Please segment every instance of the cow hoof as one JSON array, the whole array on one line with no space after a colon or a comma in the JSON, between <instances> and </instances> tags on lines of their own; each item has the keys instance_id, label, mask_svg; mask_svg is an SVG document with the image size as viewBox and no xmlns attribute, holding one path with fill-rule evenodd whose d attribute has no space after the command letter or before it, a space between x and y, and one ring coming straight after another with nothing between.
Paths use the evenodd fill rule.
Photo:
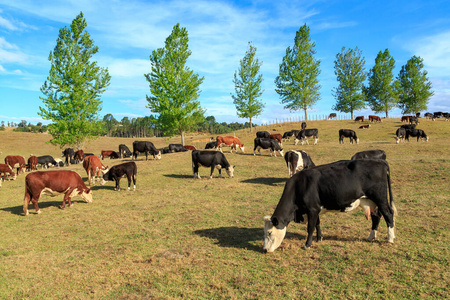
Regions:
<instances>
[{"instance_id":1,"label":"cow hoof","mask_svg":"<svg viewBox=\"0 0 450 300\"><path fill-rule=\"evenodd\" d=\"M40 210L36 211L36 214L41 214L41 212L43 211ZM28 214L28 213L27 212L27 214Z\"/></svg>"},{"instance_id":2,"label":"cow hoof","mask_svg":"<svg viewBox=\"0 0 450 300\"><path fill-rule=\"evenodd\" d=\"M302 247L303 250L307 250L311 247L309 246L307 246L306 244L303 246Z\"/></svg>"},{"instance_id":3,"label":"cow hoof","mask_svg":"<svg viewBox=\"0 0 450 300\"><path fill-rule=\"evenodd\" d=\"M73 207L74 204L72 202L69 206L69 207Z\"/></svg>"},{"instance_id":4,"label":"cow hoof","mask_svg":"<svg viewBox=\"0 0 450 300\"><path fill-rule=\"evenodd\" d=\"M324 241L323 240L323 236L318 236L316 240L318 242Z\"/></svg>"},{"instance_id":5,"label":"cow hoof","mask_svg":"<svg viewBox=\"0 0 450 300\"><path fill-rule=\"evenodd\" d=\"M130 191L130 188L128 186L127 191Z\"/></svg>"},{"instance_id":6,"label":"cow hoof","mask_svg":"<svg viewBox=\"0 0 450 300\"><path fill-rule=\"evenodd\" d=\"M30 215L29 214L28 210L24 212L24 215L26 216Z\"/></svg>"},{"instance_id":7,"label":"cow hoof","mask_svg":"<svg viewBox=\"0 0 450 300\"><path fill-rule=\"evenodd\" d=\"M61 205L59 205L60 210L61 209L65 209L65 207Z\"/></svg>"}]
</instances>

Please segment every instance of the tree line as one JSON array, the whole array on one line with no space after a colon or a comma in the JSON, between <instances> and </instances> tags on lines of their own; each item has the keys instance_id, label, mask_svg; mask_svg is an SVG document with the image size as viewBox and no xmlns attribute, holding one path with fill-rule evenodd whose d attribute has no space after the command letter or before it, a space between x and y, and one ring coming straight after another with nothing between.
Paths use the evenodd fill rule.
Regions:
<instances>
[{"instance_id":1,"label":"tree line","mask_svg":"<svg viewBox=\"0 0 450 300\"><path fill-rule=\"evenodd\" d=\"M216 123L212 116L204 118L205 110L198 99L204 79L185 65L191 54L187 29L176 24L162 47L154 50L150 53L151 70L145 76L150 92L146 97L152 116L133 119L124 118L119 122L110 114L99 120L98 114L101 109L101 96L109 85L111 79L107 68L100 68L92 58L98 51L86 29L87 25L82 12L72 22L70 26L60 29L56 45L48 57L51 64L49 75L41 88L44 107L39 108L42 119L53 121L47 128L52 137L50 143L62 146L69 145L82 149L85 140L105 133L112 136L180 135L183 145L186 131L207 130L212 133L222 133L241 126L253 128L253 119L263 112L265 104L260 100L264 92L261 87L263 79L260 69L262 63L256 56L257 49L251 42L232 79L236 89L230 95L236 108L237 117L250 119L244 124ZM364 58L360 49L343 47L333 63L338 86L332 90L337 103L331 109L345 113L352 113L368 106L377 113L385 112L387 118L389 111L396 107L402 108L402 113L414 113L426 109L429 99L433 94L421 57L413 56L403 67L395 80L393 73L395 62L387 49L378 53L374 67L366 72ZM318 78L321 72L319 59L315 58L315 43L311 40L309 27L305 23L296 33L293 47L288 47L279 67L279 73L274 82L284 108L293 111L303 110L307 121L307 113L320 99L320 86Z\"/></svg>"}]
</instances>

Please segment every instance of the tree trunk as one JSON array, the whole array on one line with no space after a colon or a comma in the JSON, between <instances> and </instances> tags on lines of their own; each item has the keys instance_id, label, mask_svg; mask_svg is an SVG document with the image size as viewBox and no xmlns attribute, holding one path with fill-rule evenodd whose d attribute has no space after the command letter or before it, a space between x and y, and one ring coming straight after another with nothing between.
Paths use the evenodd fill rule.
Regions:
<instances>
[{"instance_id":1,"label":"tree trunk","mask_svg":"<svg viewBox=\"0 0 450 300\"><path fill-rule=\"evenodd\" d=\"M305 115L305 121L308 121L307 109L305 107L304 111Z\"/></svg>"},{"instance_id":2,"label":"tree trunk","mask_svg":"<svg viewBox=\"0 0 450 300\"><path fill-rule=\"evenodd\" d=\"M385 113L387 114L385 116L387 120L388 116L388 109L386 109Z\"/></svg>"},{"instance_id":3,"label":"tree trunk","mask_svg":"<svg viewBox=\"0 0 450 300\"><path fill-rule=\"evenodd\" d=\"M252 118L250 116L249 120L251 132L253 132L252 122Z\"/></svg>"},{"instance_id":4,"label":"tree trunk","mask_svg":"<svg viewBox=\"0 0 450 300\"><path fill-rule=\"evenodd\" d=\"M184 147L185 143L185 132L183 131L181 131L181 143Z\"/></svg>"}]
</instances>

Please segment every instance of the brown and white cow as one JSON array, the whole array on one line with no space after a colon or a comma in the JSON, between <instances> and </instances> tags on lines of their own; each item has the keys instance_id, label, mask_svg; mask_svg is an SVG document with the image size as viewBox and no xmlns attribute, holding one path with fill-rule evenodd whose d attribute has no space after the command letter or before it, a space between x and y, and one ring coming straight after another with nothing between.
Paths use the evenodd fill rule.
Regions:
<instances>
[{"instance_id":1,"label":"brown and white cow","mask_svg":"<svg viewBox=\"0 0 450 300\"><path fill-rule=\"evenodd\" d=\"M111 159L116 159L120 157L120 156L117 152L110 150L102 150L100 156L102 160L106 157L109 157Z\"/></svg>"},{"instance_id":2,"label":"brown and white cow","mask_svg":"<svg viewBox=\"0 0 450 300\"><path fill-rule=\"evenodd\" d=\"M380 122L380 123L382 122L381 117L374 115L369 115L369 121L372 122Z\"/></svg>"},{"instance_id":3,"label":"brown and white cow","mask_svg":"<svg viewBox=\"0 0 450 300\"><path fill-rule=\"evenodd\" d=\"M12 168L17 168L17 175L19 175L21 170L23 171L21 172L25 172L26 167L25 158L22 156L14 156L8 155L10 156L6 156L4 160L6 162L4 163L8 165Z\"/></svg>"},{"instance_id":4,"label":"brown and white cow","mask_svg":"<svg viewBox=\"0 0 450 300\"><path fill-rule=\"evenodd\" d=\"M3 175L2 178L4 182L7 174L8 174L8 177L13 177L13 181L14 180L16 179L16 175L13 171L13 170L9 165L5 164L0 164L0 175L4 174ZM0 182L1 184L1 179Z\"/></svg>"},{"instance_id":5,"label":"brown and white cow","mask_svg":"<svg viewBox=\"0 0 450 300\"><path fill-rule=\"evenodd\" d=\"M217 144L216 150L220 150L222 153L222 146L226 145L231 147L230 154L231 152L232 154L233 148L237 154L237 146L239 146L239 147L244 154L244 146L237 137L229 136L221 137L223 136L217 136L216 140Z\"/></svg>"},{"instance_id":6,"label":"brown and white cow","mask_svg":"<svg viewBox=\"0 0 450 300\"><path fill-rule=\"evenodd\" d=\"M33 155L28 158L28 164L27 164L30 171L32 171L37 170L38 160L37 156L36 156Z\"/></svg>"},{"instance_id":7,"label":"brown and white cow","mask_svg":"<svg viewBox=\"0 0 450 300\"><path fill-rule=\"evenodd\" d=\"M87 202L92 202L92 191L88 188L87 188L79 174L73 171L67 170L60 171L38 171L28 174L25 179L25 193L23 209L25 216L29 215L28 208L30 200L33 204L37 214L41 213L41 212L38 206L38 202L41 195L48 195L53 197L62 194L64 194L63 202L60 208L64 209L66 200L68 201L69 207L73 205L71 201L72 196L80 195Z\"/></svg>"},{"instance_id":8,"label":"brown and white cow","mask_svg":"<svg viewBox=\"0 0 450 300\"><path fill-rule=\"evenodd\" d=\"M357 122L357 121L364 122L364 116L357 116L354 121Z\"/></svg>"},{"instance_id":9,"label":"brown and white cow","mask_svg":"<svg viewBox=\"0 0 450 300\"><path fill-rule=\"evenodd\" d=\"M83 163L83 167L86 171L88 176L88 184L91 185L91 180L93 185L95 185L95 178L97 177L98 180L100 180L104 173L108 172L108 167L106 167L101 163L100 158L94 155L93 156L89 156L84 159ZM100 172L102 172L102 175L100 175Z\"/></svg>"},{"instance_id":10,"label":"brown and white cow","mask_svg":"<svg viewBox=\"0 0 450 300\"><path fill-rule=\"evenodd\" d=\"M358 128L361 129L368 129L370 126L370 124L366 124L368 125L362 125Z\"/></svg>"},{"instance_id":11,"label":"brown and white cow","mask_svg":"<svg viewBox=\"0 0 450 300\"><path fill-rule=\"evenodd\" d=\"M191 151L197 150L195 146L189 145L184 145L184 147L186 150L190 150Z\"/></svg>"},{"instance_id":12,"label":"brown and white cow","mask_svg":"<svg viewBox=\"0 0 450 300\"><path fill-rule=\"evenodd\" d=\"M278 142L282 148L282 135L280 134L270 134L269 137L270 139L274 139L274 140L278 141Z\"/></svg>"},{"instance_id":13,"label":"brown and white cow","mask_svg":"<svg viewBox=\"0 0 450 300\"><path fill-rule=\"evenodd\" d=\"M75 161L79 161L79 162L83 161L85 155L83 150L77 150L74 155L74 159Z\"/></svg>"}]
</instances>

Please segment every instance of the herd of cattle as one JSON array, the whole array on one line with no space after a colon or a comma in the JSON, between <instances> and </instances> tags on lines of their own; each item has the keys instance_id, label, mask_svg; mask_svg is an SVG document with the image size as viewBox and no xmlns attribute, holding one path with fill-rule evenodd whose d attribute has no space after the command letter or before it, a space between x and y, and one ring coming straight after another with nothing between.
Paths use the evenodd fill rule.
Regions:
<instances>
[{"instance_id":1,"label":"herd of cattle","mask_svg":"<svg viewBox=\"0 0 450 300\"><path fill-rule=\"evenodd\" d=\"M283 153L282 142L294 137L294 144L308 142L308 138L314 138L314 144L318 143L318 129L306 129L306 122L303 122L300 130L293 130L280 134L272 134L266 131L258 131L254 140L253 156L257 150L261 156L261 149L269 149L271 157L277 152L284 157L290 178L286 183L280 200L272 216L264 217L265 224L264 233L264 252L272 252L279 247L285 235L287 226L291 221L300 222L307 221L307 238L304 248L310 248L314 229L317 234L317 242L322 239L319 214L329 210L346 212L361 207L365 213L366 218L372 220L372 229L367 240L373 240L376 236L377 230L381 217L385 219L388 229L388 242L394 242L394 214L396 210L392 196L389 166L386 160L386 153L381 150L374 150L358 152L349 160L316 166L306 151L292 150ZM66 200L71 207L71 198L79 195L88 202L92 202L92 190L88 188L78 173L69 170L53 171L37 171L38 165L42 168L68 166L72 164L82 163L88 177L88 186L95 185L96 179L102 186L108 181L115 181L115 190L120 190L119 179L127 177L129 190L133 181L133 190L136 189L137 166L134 161L140 153L144 153L147 161L149 153L155 159L161 159L162 154L175 152L192 151L192 167L195 178L200 178L199 166L211 168L210 178L212 178L214 170L218 169L220 175L223 168L230 177L234 177L234 167L227 160L221 148L229 145L231 153L239 148L244 153L244 146L238 138L233 136L218 136L215 141L207 143L204 150L198 150L193 146L177 144L170 144L167 148L158 149L149 141L133 141L133 152L124 144L119 144L119 151L102 150L99 156L79 150L75 151L69 147L62 152L63 160L48 155L40 156L31 155L26 164L24 156L5 156L5 164L0 164L0 175L14 179L22 172L33 171L25 177L24 215L28 215L28 207L31 200L37 213L41 212L37 204L41 195L53 196L64 194L64 199L60 208L64 209ZM396 132L397 143L406 140L411 136L428 140L427 136L422 130L414 128L419 122L418 117L409 116L407 120L410 124L402 125ZM344 137L350 138L350 142L359 143L356 132L350 129L339 129L339 143L343 143ZM119 164L109 168L101 162L107 157L114 159L131 157L132 161ZM381 119L369 117L370 122L381 122ZM447 120L449 114L442 114Z\"/></svg>"}]
</instances>

